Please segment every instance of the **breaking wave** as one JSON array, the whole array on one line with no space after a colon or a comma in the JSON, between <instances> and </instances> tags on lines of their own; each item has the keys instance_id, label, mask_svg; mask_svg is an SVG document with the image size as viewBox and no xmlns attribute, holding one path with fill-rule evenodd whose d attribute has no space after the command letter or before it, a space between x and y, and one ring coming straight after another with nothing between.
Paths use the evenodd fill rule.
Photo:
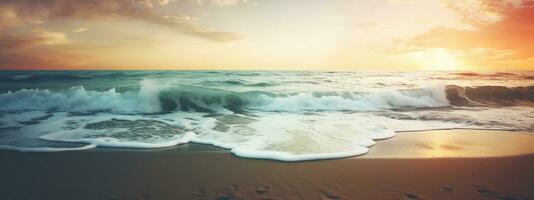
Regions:
<instances>
[{"instance_id":1,"label":"breaking wave","mask_svg":"<svg viewBox=\"0 0 534 200\"><path fill-rule=\"evenodd\" d=\"M19 82L29 82L53 77L54 81L72 79L71 85L87 85L60 89L20 89L12 86L12 91L0 93L0 148L23 151L53 151L80 150L97 147L136 148L156 148L167 147L189 142L207 144L229 149L237 156L292 161L337 158L365 154L376 140L392 137L399 131L464 128L507 130L534 130L531 122L533 118L534 86L507 87L497 86L502 82L491 82L490 86L478 86L464 87L455 85L427 86L418 82L409 83L410 89L394 89L408 87L405 83L395 85L396 81L377 79L380 83L359 85L355 82L344 82L337 78L324 80L343 82L339 84L329 84L320 80L330 73L312 74L302 73L297 76L317 76L313 79L303 79L296 77L278 83L279 76L269 80L257 73L244 73L243 77L221 80L212 78L188 80L175 77L197 77L200 73L209 76L227 72L189 72L176 76L168 76L163 72L79 72L60 78L64 74L9 74L10 78ZM124 81L79 81L88 77L121 77L120 73L126 73L128 78L137 77ZM163 79L154 79L150 76L137 84L141 75L162 73ZM107 86L95 88L95 82ZM480 76L477 74L461 74L461 76ZM46 85L35 84L35 86L54 88ZM499 74L499 76L516 76L512 74ZM114 85L117 89L110 89L109 85ZM448 84L466 85L456 82ZM226 75L237 76L235 72ZM121 89L126 84L128 89Z\"/></svg>"},{"instance_id":2,"label":"breaking wave","mask_svg":"<svg viewBox=\"0 0 534 200\"><path fill-rule=\"evenodd\" d=\"M487 86L473 87L463 87L452 85L446 87L447 97L451 105L460 106L503 106L526 105L534 105L534 86L522 87Z\"/></svg>"},{"instance_id":3,"label":"breaking wave","mask_svg":"<svg viewBox=\"0 0 534 200\"><path fill-rule=\"evenodd\" d=\"M449 74L454 76L443 77L441 78L450 79L464 78L471 79L484 79L497 80L501 79L506 80L506 79L525 80L532 80L534 77L531 73L522 73L502 72L486 73L464 72L459 72Z\"/></svg>"},{"instance_id":4,"label":"breaking wave","mask_svg":"<svg viewBox=\"0 0 534 200\"><path fill-rule=\"evenodd\" d=\"M181 85L174 86L157 83L151 80L143 80L139 91L134 91L120 93L113 89L105 91L97 91L87 90L81 86L62 91L54 91L46 89L26 89L0 94L0 99L3 103L0 107L1 111L32 110L82 112L146 113L182 111L190 111L211 113L222 112L237 112L251 110L292 112L305 111L373 111L414 108L432 108L450 106L508 106L522 104L532 104L534 100L534 86L509 88L500 86L462 87L452 85L444 87L430 87L414 89L393 89L377 91L370 93L327 91L283 93L275 93L255 91L247 92L237 92L219 89Z\"/></svg>"},{"instance_id":5,"label":"breaking wave","mask_svg":"<svg viewBox=\"0 0 534 200\"><path fill-rule=\"evenodd\" d=\"M225 90L183 85L174 86L162 85L149 80L142 80L139 92L118 92L114 89L103 91L97 91L87 90L81 86L62 91L54 91L46 89L26 89L0 94L0 101L4 102L0 107L1 111L26 110L63 111L72 112L93 112L106 111L120 113L144 113L182 111L211 112L240 111L252 110L293 112L300 111L370 111L392 109L441 107L449 105L442 87L433 87L404 90L386 90L369 93L347 92L320 92L271 93L258 91L246 92L236 92Z\"/></svg>"}]
</instances>

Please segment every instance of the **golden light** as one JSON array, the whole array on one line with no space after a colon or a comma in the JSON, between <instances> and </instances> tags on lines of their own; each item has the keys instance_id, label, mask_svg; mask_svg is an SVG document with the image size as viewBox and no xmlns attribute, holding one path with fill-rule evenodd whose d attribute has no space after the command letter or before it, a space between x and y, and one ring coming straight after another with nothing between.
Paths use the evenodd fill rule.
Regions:
<instances>
[{"instance_id":1,"label":"golden light","mask_svg":"<svg viewBox=\"0 0 534 200\"><path fill-rule=\"evenodd\" d=\"M444 49L437 48L435 49L429 49L412 53L409 54L409 57L423 68L429 70L436 70L440 71L449 70L459 70L462 68L462 64L458 60L455 55L448 51Z\"/></svg>"}]
</instances>

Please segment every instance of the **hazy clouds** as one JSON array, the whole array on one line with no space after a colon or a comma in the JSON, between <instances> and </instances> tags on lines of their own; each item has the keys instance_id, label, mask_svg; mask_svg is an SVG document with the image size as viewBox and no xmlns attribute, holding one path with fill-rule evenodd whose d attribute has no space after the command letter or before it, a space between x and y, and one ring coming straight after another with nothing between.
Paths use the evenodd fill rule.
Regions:
<instances>
[{"instance_id":1,"label":"hazy clouds","mask_svg":"<svg viewBox=\"0 0 534 200\"><path fill-rule=\"evenodd\" d=\"M242 37L233 32L219 31L198 24L195 18L176 12L171 15L152 11L156 7L167 6L175 0L85 0L81 1L63 0L1 0L0 5L0 56L2 60L0 66L9 67L28 64L35 65L41 62L65 65L62 61L74 60L59 54L54 47L38 51L28 51L33 47L41 47L46 48L52 45L64 45L69 43L67 32L78 33L84 32L88 28L79 28L62 32L45 30L40 26L52 20L61 20L66 21L70 20L87 21L110 20L135 20L158 25L175 31L179 34L191 36L216 42L223 42L237 40ZM212 2L218 4L225 4L240 3L237 1L226 1L221 0Z\"/></svg>"},{"instance_id":2,"label":"hazy clouds","mask_svg":"<svg viewBox=\"0 0 534 200\"><path fill-rule=\"evenodd\" d=\"M488 62L501 61L519 59L528 59L534 57L534 14L534 1L529 0L519 1L495 0L482 0L475 3L467 1L459 3L450 3L446 5L455 12L467 26L463 28L440 27L434 28L424 33L410 39L397 42L395 46L387 50L388 53L405 53L415 51L419 51L431 48L438 48L447 49L457 53L457 55L474 62L479 62L484 60ZM490 63L482 62L486 64Z\"/></svg>"}]
</instances>

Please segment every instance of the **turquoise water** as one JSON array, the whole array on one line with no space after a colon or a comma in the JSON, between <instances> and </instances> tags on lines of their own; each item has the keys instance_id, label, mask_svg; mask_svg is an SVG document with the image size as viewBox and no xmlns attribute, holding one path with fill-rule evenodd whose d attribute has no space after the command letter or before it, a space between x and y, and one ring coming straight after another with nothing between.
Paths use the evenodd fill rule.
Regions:
<instances>
[{"instance_id":1,"label":"turquoise water","mask_svg":"<svg viewBox=\"0 0 534 200\"><path fill-rule=\"evenodd\" d=\"M53 151L80 150L97 147L132 148L160 148L191 142L208 144L229 149L237 156L292 161L347 157L364 154L375 144L374 140L391 138L399 131L464 128L533 131L534 127L534 73L525 71L476 73L466 72L396 72L392 71L364 72L288 72L266 71L0 71L0 148L24 151Z\"/></svg>"}]
</instances>

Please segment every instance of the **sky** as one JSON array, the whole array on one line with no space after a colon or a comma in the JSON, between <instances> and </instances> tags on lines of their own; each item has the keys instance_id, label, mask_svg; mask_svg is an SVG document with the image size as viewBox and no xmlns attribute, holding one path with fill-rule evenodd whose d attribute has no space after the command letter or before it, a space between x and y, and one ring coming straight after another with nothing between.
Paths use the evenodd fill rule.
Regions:
<instances>
[{"instance_id":1,"label":"sky","mask_svg":"<svg viewBox=\"0 0 534 200\"><path fill-rule=\"evenodd\" d=\"M294 70L480 70L534 70L534 0L86 0L82 1L66 0L1 0L0 5L0 69L104 69L108 70L135 69Z\"/></svg>"}]
</instances>

